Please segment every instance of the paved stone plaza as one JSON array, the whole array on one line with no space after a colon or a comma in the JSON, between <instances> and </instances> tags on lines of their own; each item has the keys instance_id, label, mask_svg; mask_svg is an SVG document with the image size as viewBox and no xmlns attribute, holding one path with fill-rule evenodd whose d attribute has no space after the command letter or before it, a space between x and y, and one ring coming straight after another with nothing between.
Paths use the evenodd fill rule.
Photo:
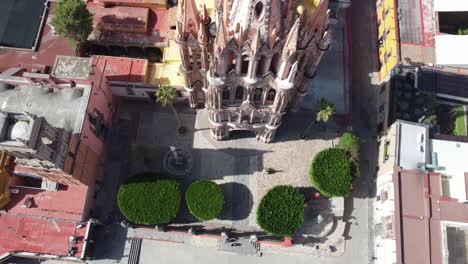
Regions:
<instances>
[{"instance_id":1,"label":"paved stone plaza","mask_svg":"<svg viewBox=\"0 0 468 264\"><path fill-rule=\"evenodd\" d=\"M201 179L207 179L212 180L219 184L225 193L226 204L219 218L203 224L212 227L220 226L246 231L260 230L256 224L256 208L261 198L268 190L277 185L288 184L298 187L311 187L308 173L310 164L314 155L323 149L333 146L333 140L339 136L336 130L313 134L314 139L305 141L299 139L299 135L304 131L308 121L312 122L312 117L307 121L307 116L299 114L290 116L279 132L278 142L274 144L266 144L258 142L253 135L246 131L233 132L235 139L226 141L215 141L211 138L206 110L193 111L182 107L178 111L183 124L189 131L181 136L176 131L177 123L172 112L161 108L157 104L126 103L122 106L120 115L122 122L136 120L131 126L135 135L129 137L124 133L124 137L117 140L121 144L127 140L131 150L128 154L129 166L129 175L143 171L153 171L165 173L162 162L164 156L172 146L189 151L193 156L193 169L190 175L175 177L180 181L183 193L192 182ZM189 214L187 209L183 207L176 222L180 224L188 224L198 221ZM268 174L263 172L264 167L273 169L274 173Z\"/></svg>"}]
</instances>

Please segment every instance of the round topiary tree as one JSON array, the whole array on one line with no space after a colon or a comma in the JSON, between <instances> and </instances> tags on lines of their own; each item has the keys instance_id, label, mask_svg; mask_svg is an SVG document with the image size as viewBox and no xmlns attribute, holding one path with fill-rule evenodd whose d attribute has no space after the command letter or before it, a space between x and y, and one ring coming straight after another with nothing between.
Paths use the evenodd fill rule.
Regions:
<instances>
[{"instance_id":1,"label":"round topiary tree","mask_svg":"<svg viewBox=\"0 0 468 264\"><path fill-rule=\"evenodd\" d=\"M349 196L351 184L356 173L356 169L354 164L350 157L349 153L346 150L338 148L330 148L322 151L317 154L312 163L310 170L310 178L313 185L318 190L324 195L328 197L335 197L344 196L344 197Z\"/></svg>"},{"instance_id":2,"label":"round topiary tree","mask_svg":"<svg viewBox=\"0 0 468 264\"><path fill-rule=\"evenodd\" d=\"M203 221L211 220L217 217L220 213L223 207L224 203L224 196L222 191L220 187L214 182L207 180L201 180L191 184L186 193L186 202L189 209L192 215L199 219Z\"/></svg>"},{"instance_id":3,"label":"round topiary tree","mask_svg":"<svg viewBox=\"0 0 468 264\"><path fill-rule=\"evenodd\" d=\"M303 223L304 219L305 198L299 191L292 186L288 185L282 185L272 188L261 200L257 212L257 222L262 229L275 235L282 236L292 236L300 228Z\"/></svg>"},{"instance_id":4,"label":"round topiary tree","mask_svg":"<svg viewBox=\"0 0 468 264\"><path fill-rule=\"evenodd\" d=\"M350 132L345 132L341 137L338 144L338 148L344 149L344 150L348 151L351 156L354 160L357 160L359 156L360 142L358 137L354 134Z\"/></svg>"},{"instance_id":5,"label":"round topiary tree","mask_svg":"<svg viewBox=\"0 0 468 264\"><path fill-rule=\"evenodd\" d=\"M151 225L164 224L168 223L176 217L180 207L181 195L177 181L170 179L161 179L157 174L151 173L142 173L129 178L125 183L120 186L117 199L119 208L124 216L131 222L138 224Z\"/></svg>"}]
</instances>

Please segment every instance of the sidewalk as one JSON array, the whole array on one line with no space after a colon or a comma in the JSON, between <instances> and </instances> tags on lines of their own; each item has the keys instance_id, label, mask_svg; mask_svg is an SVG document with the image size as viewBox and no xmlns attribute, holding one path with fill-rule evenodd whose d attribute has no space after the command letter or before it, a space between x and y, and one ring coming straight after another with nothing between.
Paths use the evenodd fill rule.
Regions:
<instances>
[{"instance_id":1,"label":"sidewalk","mask_svg":"<svg viewBox=\"0 0 468 264\"><path fill-rule=\"evenodd\" d=\"M131 238L138 238L144 240L158 241L162 242L179 244L183 244L196 247L208 248L216 250L218 247L218 240L225 240L221 236L211 235L194 235L184 232L163 232L147 228L138 228L134 229L130 228L128 230L127 244L130 243ZM284 246L282 242L264 241L258 241L261 246L261 250L263 254L273 253L276 254L280 253L288 255L307 254L321 256L339 256L343 254L346 247L346 240L341 235L341 239L337 237L337 240L334 246L336 250L330 253L327 247L330 247L329 243L320 244L320 247L302 245ZM344 229L344 223L341 227ZM340 233L339 229L336 233Z\"/></svg>"}]
</instances>

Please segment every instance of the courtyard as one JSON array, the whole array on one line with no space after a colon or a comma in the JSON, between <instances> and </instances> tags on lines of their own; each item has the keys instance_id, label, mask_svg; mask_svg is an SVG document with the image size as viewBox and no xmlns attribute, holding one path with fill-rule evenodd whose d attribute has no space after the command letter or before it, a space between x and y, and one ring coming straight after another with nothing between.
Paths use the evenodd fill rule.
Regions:
<instances>
[{"instance_id":1,"label":"courtyard","mask_svg":"<svg viewBox=\"0 0 468 264\"><path fill-rule=\"evenodd\" d=\"M233 140L221 141L212 141L206 110L195 111L181 106L177 109L183 125L188 131L182 135L177 132L177 122L172 112L162 108L158 105L139 102L125 102L121 108L119 123L131 123L131 134L119 133L116 140L120 144L128 146L129 151L120 152L128 162L128 169L123 177L146 171L168 174L163 165L164 158L172 146L191 154L192 172L182 176L170 176L177 179L184 194L190 184L201 179L212 180L221 186L225 196L225 205L219 218L203 223L203 227L212 228L225 228L244 231L261 231L256 223L256 209L260 200L268 190L277 185L291 185L301 188L309 201L313 194L308 173L311 161L315 154L326 148L332 147L339 134L336 127L324 131L312 133L313 139L305 141L299 139L299 135L303 132L307 125L307 117L299 115L286 119L275 144L264 144L257 141L254 135L247 131L236 131L232 133ZM178 226L201 225L183 204L174 224ZM269 174L264 172L265 167L274 171Z\"/></svg>"},{"instance_id":2,"label":"courtyard","mask_svg":"<svg viewBox=\"0 0 468 264\"><path fill-rule=\"evenodd\" d=\"M349 224L342 217L344 213L343 198L312 200L314 190L310 182L309 170L313 157L322 150L337 145L341 132L336 123L331 122L326 126L308 131L307 140L301 140L300 136L313 120L312 112L289 113L278 133L274 144L258 143L253 134L243 131L234 132L232 141L212 141L205 110L193 110L181 105L175 106L183 125L188 131L182 135L177 132L177 122L172 111L162 108L158 104L139 101L124 101L120 108L117 121L109 136L109 148L104 177L98 193L93 217L101 220L105 225L96 229L96 239L107 239L112 235L112 241L108 243L97 243L93 256L97 261L103 258L123 261L128 255L131 237L146 237L150 240L157 239L178 241L178 237L167 233L156 232L153 226L146 228L150 233L121 227L120 222L124 219L116 204L116 197L119 185L136 173L149 171L167 174L163 165L164 156L169 152L171 146L188 151L192 157L192 172L183 176L170 176L178 180L183 194L190 184L200 179L207 179L216 182L223 190L225 197L225 206L217 219L201 222L191 215L183 202L176 218L167 229L186 233L190 227L209 231L218 236L223 231L237 232L241 236L257 235L260 240L265 239L280 242L280 238L275 238L263 232L256 223L256 210L261 198L275 185L292 185L304 193L308 205L305 211L305 223L294 238L295 242L301 244L300 248L309 245L311 252L317 242L312 236L322 234L325 238L319 243L332 243L343 235L346 225L349 233ZM322 225L316 223L319 212L325 217ZM184 238L184 243L192 246L198 242ZM327 217L331 213L335 214L335 223ZM265 168L273 169L272 173L263 172ZM337 254L343 254L344 244ZM269 250L262 245L263 250ZM148 243L144 238L143 244Z\"/></svg>"}]
</instances>

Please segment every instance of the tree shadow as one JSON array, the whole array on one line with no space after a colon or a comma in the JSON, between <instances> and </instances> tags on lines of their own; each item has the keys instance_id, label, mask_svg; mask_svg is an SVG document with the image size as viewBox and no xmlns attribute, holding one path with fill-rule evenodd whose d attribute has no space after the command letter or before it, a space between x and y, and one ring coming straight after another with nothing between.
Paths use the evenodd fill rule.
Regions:
<instances>
[{"instance_id":1,"label":"tree shadow","mask_svg":"<svg viewBox=\"0 0 468 264\"><path fill-rule=\"evenodd\" d=\"M341 132L341 127L336 124L338 123L331 121L328 123L318 122L320 123L315 122L315 113L312 111L300 111L295 113L291 112L287 112L282 120L282 124L279 128L276 136L274 142L280 142L302 140L312 140L317 139L328 140L335 139Z\"/></svg>"},{"instance_id":2,"label":"tree shadow","mask_svg":"<svg viewBox=\"0 0 468 264\"><path fill-rule=\"evenodd\" d=\"M128 229L124 228L116 223L111 225L96 226L93 231L93 235L92 236L96 238L95 241L102 241L99 243L93 243L93 247L89 253L89 257L96 260L103 259L121 260L124 255L125 246L127 239L127 235Z\"/></svg>"},{"instance_id":3,"label":"tree shadow","mask_svg":"<svg viewBox=\"0 0 468 264\"><path fill-rule=\"evenodd\" d=\"M344 236L347 241L353 237L349 236L350 231L352 222L350 221L352 220L356 219L355 218L352 214L354 210L354 198L350 196L351 197L348 197L344 198L344 205L343 222L346 222L346 225L344 229L343 236Z\"/></svg>"},{"instance_id":4,"label":"tree shadow","mask_svg":"<svg viewBox=\"0 0 468 264\"><path fill-rule=\"evenodd\" d=\"M247 218L250 214L253 204L253 197L251 192L245 185L238 183L232 182L230 183L221 184L220 186L223 191L225 199L225 203L222 211L218 218L222 220L241 220Z\"/></svg>"}]
</instances>

